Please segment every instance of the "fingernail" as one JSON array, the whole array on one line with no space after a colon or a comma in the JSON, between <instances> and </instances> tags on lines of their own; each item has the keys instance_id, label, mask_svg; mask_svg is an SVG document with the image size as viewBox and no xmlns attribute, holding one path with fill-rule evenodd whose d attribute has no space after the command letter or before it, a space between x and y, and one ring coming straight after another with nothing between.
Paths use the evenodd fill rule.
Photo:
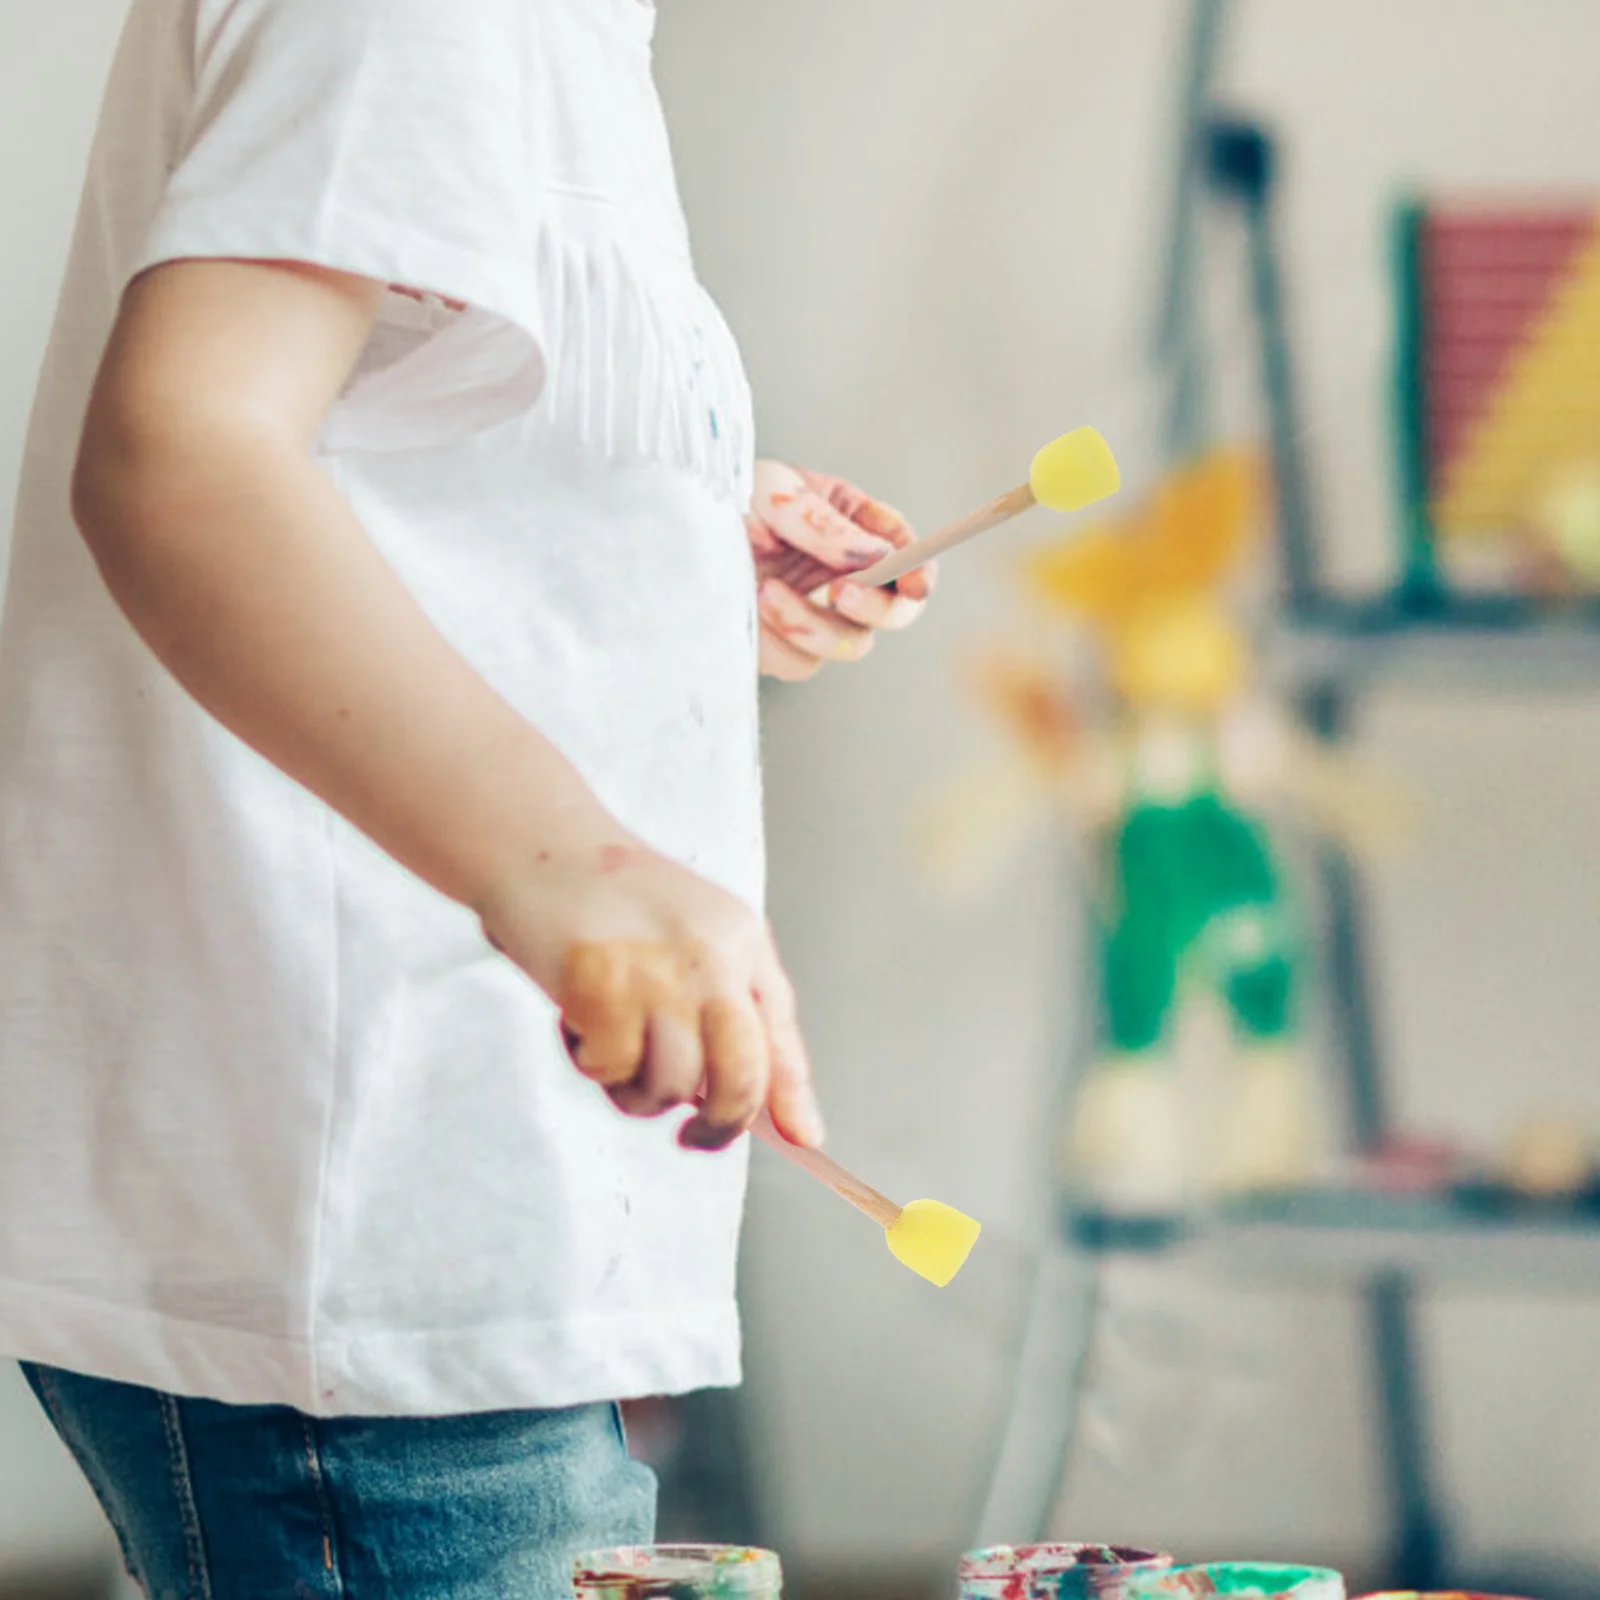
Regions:
<instances>
[{"instance_id":1,"label":"fingernail","mask_svg":"<svg viewBox=\"0 0 1600 1600\"><path fill-rule=\"evenodd\" d=\"M902 532L914 536L912 528L903 514L893 507L881 501L867 499L860 508L857 514L860 521L874 531L889 536Z\"/></svg>"},{"instance_id":2,"label":"fingernail","mask_svg":"<svg viewBox=\"0 0 1600 1600\"><path fill-rule=\"evenodd\" d=\"M737 1135L738 1129L729 1130L709 1124L698 1118L691 1118L681 1129L678 1136L680 1146L692 1150L704 1152L715 1152L725 1149Z\"/></svg>"},{"instance_id":3,"label":"fingernail","mask_svg":"<svg viewBox=\"0 0 1600 1600\"><path fill-rule=\"evenodd\" d=\"M848 581L844 581L835 585L832 598L835 605L853 605L858 606L865 602L871 592L865 585Z\"/></svg>"},{"instance_id":4,"label":"fingernail","mask_svg":"<svg viewBox=\"0 0 1600 1600\"><path fill-rule=\"evenodd\" d=\"M874 564L891 554L896 548L890 541L874 537L870 537L854 542L842 554L852 565L865 568Z\"/></svg>"},{"instance_id":5,"label":"fingernail","mask_svg":"<svg viewBox=\"0 0 1600 1600\"><path fill-rule=\"evenodd\" d=\"M819 1107L814 1100L809 1099L802 1103L797 1115L795 1130L807 1144L819 1147L825 1142L827 1135L826 1126Z\"/></svg>"}]
</instances>

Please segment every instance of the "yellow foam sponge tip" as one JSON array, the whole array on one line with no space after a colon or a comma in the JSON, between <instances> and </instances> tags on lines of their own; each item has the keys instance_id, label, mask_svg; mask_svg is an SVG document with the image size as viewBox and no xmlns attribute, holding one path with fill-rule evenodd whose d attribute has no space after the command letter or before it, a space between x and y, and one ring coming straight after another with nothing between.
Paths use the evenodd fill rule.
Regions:
<instances>
[{"instance_id":1,"label":"yellow foam sponge tip","mask_svg":"<svg viewBox=\"0 0 1600 1600\"><path fill-rule=\"evenodd\" d=\"M1073 512L1115 494L1121 487L1120 471L1110 447L1102 435L1093 427L1081 427L1044 446L1033 459L1028 481L1038 504L1060 512Z\"/></svg>"},{"instance_id":2,"label":"yellow foam sponge tip","mask_svg":"<svg viewBox=\"0 0 1600 1600\"><path fill-rule=\"evenodd\" d=\"M952 1280L968 1257L980 1233L980 1224L949 1206L937 1201L922 1199L906 1205L896 1220L886 1231L889 1249L903 1264L937 1286L944 1287Z\"/></svg>"}]
</instances>

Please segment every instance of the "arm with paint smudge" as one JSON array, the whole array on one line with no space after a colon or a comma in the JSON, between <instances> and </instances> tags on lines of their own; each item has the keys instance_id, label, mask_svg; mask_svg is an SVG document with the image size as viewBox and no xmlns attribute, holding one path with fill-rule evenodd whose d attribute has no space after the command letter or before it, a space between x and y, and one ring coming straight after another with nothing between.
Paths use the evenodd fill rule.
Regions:
<instances>
[{"instance_id":1,"label":"arm with paint smudge","mask_svg":"<svg viewBox=\"0 0 1600 1600\"><path fill-rule=\"evenodd\" d=\"M707 1092L688 1139L710 1147L735 1137L766 1103L791 1137L813 1143L819 1132L791 994L764 921L739 900L638 844L601 805L573 766L451 647L379 552L315 456L312 443L368 338L382 286L312 266L188 260L150 270L128 289L98 377L81 439L73 487L74 514L111 594L145 642L192 696L233 733L352 822L405 867L479 915L487 933L568 1015L584 1069L628 1112L649 1113Z\"/></svg>"}]
</instances>

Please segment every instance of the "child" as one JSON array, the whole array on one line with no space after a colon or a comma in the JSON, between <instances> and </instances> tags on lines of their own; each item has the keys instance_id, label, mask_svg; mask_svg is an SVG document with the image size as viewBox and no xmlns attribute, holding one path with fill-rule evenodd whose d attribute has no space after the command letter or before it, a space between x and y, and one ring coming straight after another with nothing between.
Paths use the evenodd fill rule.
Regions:
<instances>
[{"instance_id":1,"label":"child","mask_svg":"<svg viewBox=\"0 0 1600 1600\"><path fill-rule=\"evenodd\" d=\"M624 0L135 0L111 83L25 463L0 654L0 1348L15 1355L112 1516L135 1576L158 1598L308 1595L455 1600L563 1594L575 1549L650 1536L654 1485L624 1453L615 1401L738 1381L733 1269L749 1123L764 1109L799 1143L822 1139L790 990L762 919L756 666L797 679L916 614L926 577L890 597L841 583L818 605L751 572L787 543L847 572L910 539L898 516L835 481L750 463L750 404L733 340L694 277L650 69L651 8Z\"/></svg>"}]
</instances>

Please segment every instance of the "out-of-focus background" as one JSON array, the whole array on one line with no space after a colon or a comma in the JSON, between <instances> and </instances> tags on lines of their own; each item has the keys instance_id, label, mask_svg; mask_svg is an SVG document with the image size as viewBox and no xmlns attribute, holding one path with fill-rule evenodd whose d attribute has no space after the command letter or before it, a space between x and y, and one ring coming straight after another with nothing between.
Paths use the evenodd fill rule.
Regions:
<instances>
[{"instance_id":1,"label":"out-of-focus background","mask_svg":"<svg viewBox=\"0 0 1600 1600\"><path fill-rule=\"evenodd\" d=\"M1435 290L1425 268L1396 272L1396 205L1409 196L1444 223L1489 196L1517 251L1555 216L1577 238L1600 207L1600 13L1590 0L1243 0L1219 12L1209 101L1269 131L1279 166L1259 244L1275 248L1299 413L1278 436L1304 458L1327 591L1368 609L1302 608L1321 659L1357 663L1359 691L1334 671L1352 754L1406 790L1419 820L1395 850L1320 877L1315 842L1286 852L1320 930L1353 947L1372 984L1358 1015L1319 964L1308 1045L1335 1150L1371 1124L1349 1114L1350 1029L1371 1026L1382 1065L1386 1128L1449 1146L1438 1174L1392 1210L1351 1205L1347 1165L1328 1214L1273 1213L1243 1245L1226 1229L1139 1249L1063 1245L1056 1163L1064 1085L1082 1066L1091 995L1081 855L1063 815L963 898L939 893L913 845L929 807L956 776L1000 765L1008 749L964 675L973 642L1008 637L1024 614L1016 556L1060 526L1042 514L949 560L931 616L862 665L771 696L767 739L775 915L804 1003L837 1155L893 1196L935 1195L984 1220L968 1269L941 1293L897 1268L871 1230L794 1172L757 1154L744 1271L749 1381L741 1396L641 1417L667 1474L669 1526L780 1547L800 1589L943 1593L955 1553L982 1538L1079 1537L1323 1561L1376 1581L1509 1573L1541 1598L1600 1591L1600 1241L1582 1175L1526 1191L1564 1152L1557 1130L1600 1133L1600 644L1573 576L1449 555L1393 602L1407 560L1403 429L1427 409L1393 377L1408 337L1426 366L1433 336L1399 314ZM1012 485L1042 441L1080 421L1102 427L1139 491L1163 469L1164 374L1150 352L1171 247L1186 83L1206 43L1187 0L664 0L656 50L702 271L743 339L767 452L854 478L930 527ZM99 91L125 0L0 1L0 499L8 499ZM0 1379L0 1594L103 1593L112 1565L96 1512L15 1379ZM1269 437L1244 206L1208 196L1192 161L1203 368L1232 440ZM1573 444L1563 447L1580 558L1592 509ZM1328 896L1355 882L1359 916L1330 919ZM1255 554L1269 597L1284 585L1267 546ZM1532 344L1552 319L1534 307L1517 326Z\"/></svg>"}]
</instances>

